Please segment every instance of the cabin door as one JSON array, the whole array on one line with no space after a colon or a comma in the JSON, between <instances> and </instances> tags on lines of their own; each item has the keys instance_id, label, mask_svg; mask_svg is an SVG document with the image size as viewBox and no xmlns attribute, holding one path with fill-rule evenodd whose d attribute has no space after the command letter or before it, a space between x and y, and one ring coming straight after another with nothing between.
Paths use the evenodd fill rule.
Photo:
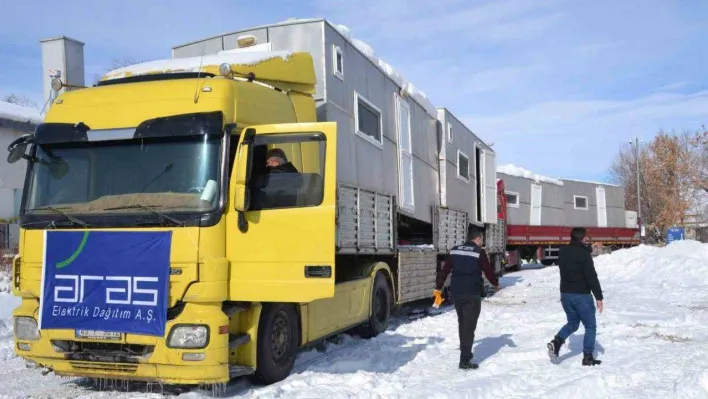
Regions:
<instances>
[{"instance_id":1,"label":"cabin door","mask_svg":"<svg viewBox=\"0 0 708 399\"><path fill-rule=\"evenodd\" d=\"M397 94L395 97L396 102L398 155L398 168L399 172L398 176L399 190L399 204L402 208L411 212L415 211L414 191L413 158L412 154L411 137L410 109L406 99Z\"/></svg>"},{"instance_id":2,"label":"cabin door","mask_svg":"<svg viewBox=\"0 0 708 399\"><path fill-rule=\"evenodd\" d=\"M542 186L539 184L531 184L531 192L530 215L530 225L537 226L541 225L542 205Z\"/></svg>"},{"instance_id":3,"label":"cabin door","mask_svg":"<svg viewBox=\"0 0 708 399\"><path fill-rule=\"evenodd\" d=\"M596 199L598 216L598 227L607 227L607 212L605 191L604 187L596 187Z\"/></svg>"}]
</instances>

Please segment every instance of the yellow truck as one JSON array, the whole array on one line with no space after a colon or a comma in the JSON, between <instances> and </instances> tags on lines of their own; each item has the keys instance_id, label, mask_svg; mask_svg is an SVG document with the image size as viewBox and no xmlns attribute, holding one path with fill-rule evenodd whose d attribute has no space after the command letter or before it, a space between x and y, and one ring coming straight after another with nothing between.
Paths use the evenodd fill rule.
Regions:
<instances>
[{"instance_id":1,"label":"yellow truck","mask_svg":"<svg viewBox=\"0 0 708 399\"><path fill-rule=\"evenodd\" d=\"M58 375L148 381L179 385L218 384L246 374L259 383L270 384L288 377L300 346L355 328L366 338L385 332L392 310L401 303L430 297L444 249L436 244L462 241L469 225L452 211L433 206L436 225L417 223L399 210L397 196L338 181L338 158L343 150L337 122L318 122L315 92L316 76L311 53L267 51L223 54L150 62L132 67L129 72L106 75L98 85L59 94L34 134L23 136L9 146L8 162L28 161L21 211L20 248L12 266L12 291L23 300L13 313L16 353L32 365ZM400 245L422 234L429 238L427 246ZM59 90L63 83L56 78L52 86Z\"/></svg>"}]
</instances>

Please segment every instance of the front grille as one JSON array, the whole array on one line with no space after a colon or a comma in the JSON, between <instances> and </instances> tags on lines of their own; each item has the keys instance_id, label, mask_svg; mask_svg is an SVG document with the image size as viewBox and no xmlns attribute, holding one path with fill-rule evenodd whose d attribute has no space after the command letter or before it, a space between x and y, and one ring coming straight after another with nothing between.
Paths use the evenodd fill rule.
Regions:
<instances>
[{"instance_id":1,"label":"front grille","mask_svg":"<svg viewBox=\"0 0 708 399\"><path fill-rule=\"evenodd\" d=\"M61 340L52 340L52 346L57 352L63 353L66 359L76 361L95 362L118 363L138 363L151 355L154 349L153 345L142 345L115 343L93 342L88 342Z\"/></svg>"}]
</instances>

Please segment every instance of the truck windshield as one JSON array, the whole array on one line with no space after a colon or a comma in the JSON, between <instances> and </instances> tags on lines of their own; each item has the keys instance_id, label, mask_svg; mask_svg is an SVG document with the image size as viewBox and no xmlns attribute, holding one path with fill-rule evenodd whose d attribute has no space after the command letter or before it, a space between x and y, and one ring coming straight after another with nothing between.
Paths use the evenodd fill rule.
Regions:
<instances>
[{"instance_id":1,"label":"truck windshield","mask_svg":"<svg viewBox=\"0 0 708 399\"><path fill-rule=\"evenodd\" d=\"M97 142L84 142L58 143L38 145L35 156L38 160L30 164L27 199L24 208L27 213L51 212L51 207L70 213L83 214L129 212L150 212L149 208L166 211L202 212L213 209L217 206L221 139L220 135L203 135L134 139Z\"/></svg>"}]
</instances>

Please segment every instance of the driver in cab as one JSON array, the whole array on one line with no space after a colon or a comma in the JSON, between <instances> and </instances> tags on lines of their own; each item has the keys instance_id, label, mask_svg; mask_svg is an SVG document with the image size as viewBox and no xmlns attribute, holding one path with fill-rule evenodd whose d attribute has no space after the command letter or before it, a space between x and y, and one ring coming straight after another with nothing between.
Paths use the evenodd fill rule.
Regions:
<instances>
[{"instance_id":1,"label":"driver in cab","mask_svg":"<svg viewBox=\"0 0 708 399\"><path fill-rule=\"evenodd\" d=\"M278 148L273 148L267 151L266 158L266 162L267 170L269 174L276 173L298 173L298 171L291 162L288 161L286 155L282 149Z\"/></svg>"}]
</instances>

